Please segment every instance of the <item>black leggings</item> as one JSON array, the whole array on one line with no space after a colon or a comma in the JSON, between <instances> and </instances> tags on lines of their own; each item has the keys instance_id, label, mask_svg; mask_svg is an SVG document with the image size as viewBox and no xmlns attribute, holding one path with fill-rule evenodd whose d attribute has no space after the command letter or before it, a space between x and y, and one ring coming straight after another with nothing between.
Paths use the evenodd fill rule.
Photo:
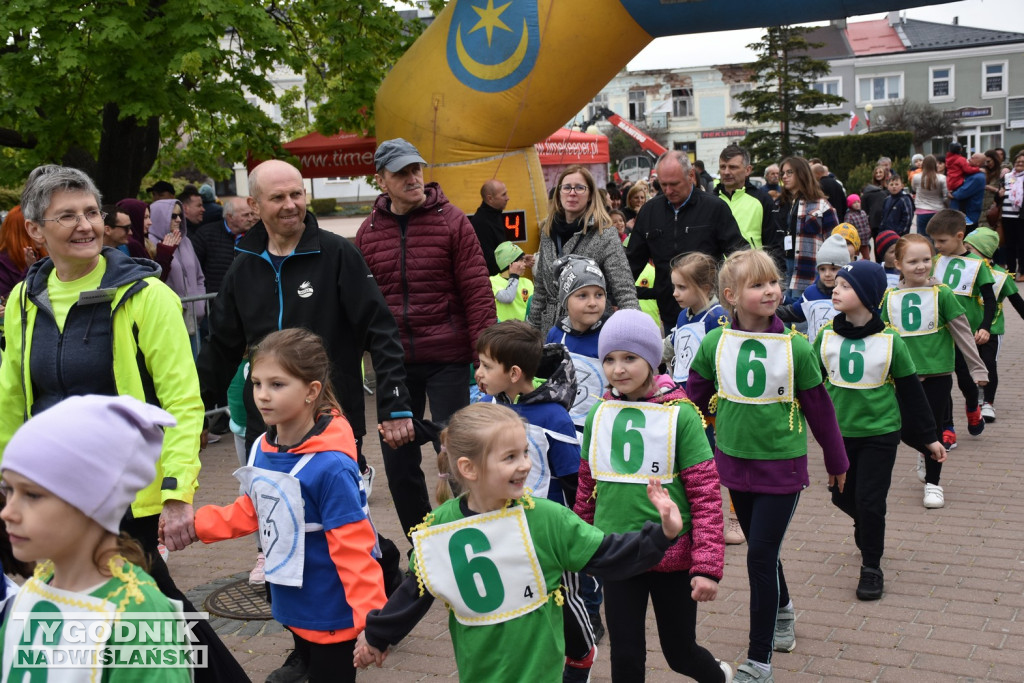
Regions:
<instances>
[{"instance_id":1,"label":"black leggings","mask_svg":"<svg viewBox=\"0 0 1024 683\"><path fill-rule=\"evenodd\" d=\"M887 497L901 432L897 431L886 434L867 437L843 437L844 443L849 462L844 488L841 493L837 487L830 488L833 503L854 520L854 532L856 544L862 555L862 565L878 569L884 549Z\"/></svg>"},{"instance_id":2,"label":"black leggings","mask_svg":"<svg viewBox=\"0 0 1024 683\"><path fill-rule=\"evenodd\" d=\"M949 406L951 399L952 375L938 375L924 378L921 383L924 391L936 425L936 440L941 442L942 433L949 419ZM925 454L926 482L938 486L940 479L942 464Z\"/></svg>"},{"instance_id":3,"label":"black leggings","mask_svg":"<svg viewBox=\"0 0 1024 683\"><path fill-rule=\"evenodd\" d=\"M967 412L972 412L978 408L979 392L979 387L971 375L965 359L959 349L955 349L955 371L958 386L965 400L965 405ZM984 344L977 345L978 352L984 360L985 355L991 352L993 356L998 347L996 337L990 337L989 341Z\"/></svg>"},{"instance_id":4,"label":"black leggings","mask_svg":"<svg viewBox=\"0 0 1024 683\"><path fill-rule=\"evenodd\" d=\"M356 679L356 670L353 663L355 640L324 644L311 642L304 639L292 632L296 650L308 665L308 683L354 683Z\"/></svg>"},{"instance_id":5,"label":"black leggings","mask_svg":"<svg viewBox=\"0 0 1024 683\"><path fill-rule=\"evenodd\" d=\"M611 669L612 681L618 683L632 683L645 680L646 644L645 624L648 600L653 604L662 651L671 670L695 679L700 683L723 683L724 673L713 656L696 642L696 620L697 604L691 597L689 572L646 572L621 581L604 580L604 599L607 627L611 645Z\"/></svg>"},{"instance_id":6,"label":"black leggings","mask_svg":"<svg viewBox=\"0 0 1024 683\"><path fill-rule=\"evenodd\" d=\"M997 357L999 352L1001 336L992 336L989 342L978 347L980 355L987 369L989 378L988 384L983 387L982 390L985 402L994 404L996 392L998 386Z\"/></svg>"},{"instance_id":7,"label":"black leggings","mask_svg":"<svg viewBox=\"0 0 1024 683\"><path fill-rule=\"evenodd\" d=\"M1005 248L1006 268L1011 273L1018 273L1020 268L1024 267L1024 231L1024 218L1010 218L1002 217L1002 223Z\"/></svg>"},{"instance_id":8,"label":"black leggings","mask_svg":"<svg viewBox=\"0 0 1024 683\"><path fill-rule=\"evenodd\" d=\"M750 602L750 628L748 650L748 658L757 662L770 663L772 654L777 610L789 604L790 598L780 557L782 542L799 500L799 492L788 494L762 494L729 489L736 516L747 539L747 559L748 579L751 591Z\"/></svg>"}]
</instances>

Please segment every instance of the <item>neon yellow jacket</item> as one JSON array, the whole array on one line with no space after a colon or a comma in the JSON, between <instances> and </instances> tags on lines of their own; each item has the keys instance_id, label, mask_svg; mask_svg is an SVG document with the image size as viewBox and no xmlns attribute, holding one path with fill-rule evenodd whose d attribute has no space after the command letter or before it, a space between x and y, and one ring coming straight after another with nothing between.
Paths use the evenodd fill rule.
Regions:
<instances>
[{"instance_id":1,"label":"neon yellow jacket","mask_svg":"<svg viewBox=\"0 0 1024 683\"><path fill-rule=\"evenodd\" d=\"M155 264L143 260L135 261L115 250L103 249L107 269L103 282L108 283L108 276L121 275L111 304L112 314L113 373L118 392L158 405L176 417L177 426L166 430L155 480L138 493L131 509L135 518L160 514L164 501L177 500L191 503L198 484L200 465L198 453L204 413L196 370L178 296L158 279L159 271ZM34 400L29 372L34 326L39 309L29 296L28 289L34 293L44 288L52 262L45 258L30 269L25 281L15 286L8 300L4 320L7 343L0 366L0 457L14 433L30 414ZM127 271L130 281L123 284Z\"/></svg>"}]
</instances>

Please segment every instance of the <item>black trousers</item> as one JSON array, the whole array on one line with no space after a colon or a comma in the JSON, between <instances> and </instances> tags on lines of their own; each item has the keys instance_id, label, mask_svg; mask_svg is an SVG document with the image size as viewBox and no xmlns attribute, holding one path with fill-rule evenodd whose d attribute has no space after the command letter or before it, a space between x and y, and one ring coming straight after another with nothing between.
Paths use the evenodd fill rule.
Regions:
<instances>
[{"instance_id":1,"label":"black trousers","mask_svg":"<svg viewBox=\"0 0 1024 683\"><path fill-rule=\"evenodd\" d=\"M958 386L965 400L967 412L972 412L978 408L979 388L970 373L965 359L959 349L955 349L955 372ZM989 341L984 344L977 345L978 351L984 361L986 354L992 354L993 364L995 354L998 350L998 343L996 337L990 337Z\"/></svg>"},{"instance_id":2,"label":"black trousers","mask_svg":"<svg viewBox=\"0 0 1024 683\"><path fill-rule=\"evenodd\" d=\"M585 658L596 643L588 611L580 592L581 574L567 571L562 574L562 590L564 601L562 606L563 616L563 631L565 642L565 652L566 656L577 660Z\"/></svg>"},{"instance_id":3,"label":"black trousers","mask_svg":"<svg viewBox=\"0 0 1024 683\"><path fill-rule=\"evenodd\" d=\"M356 669L353 665L354 648L356 641L352 640L335 643L323 644L310 642L292 632L296 650L308 665L308 683L354 683L356 679Z\"/></svg>"},{"instance_id":4,"label":"black trousers","mask_svg":"<svg viewBox=\"0 0 1024 683\"><path fill-rule=\"evenodd\" d=\"M862 565L878 569L884 549L887 498L901 432L897 431L886 434L866 437L844 437L843 439L850 465L842 493L837 487L830 488L832 503L854 520L855 541L862 554Z\"/></svg>"},{"instance_id":5,"label":"black trousers","mask_svg":"<svg viewBox=\"0 0 1024 683\"><path fill-rule=\"evenodd\" d=\"M751 591L748 658L760 663L770 663L773 649L774 633L778 609L787 605L790 599L780 557L784 536L799 501L799 492L790 494L764 494L729 489L736 516L747 539L747 559L748 579Z\"/></svg>"},{"instance_id":6,"label":"black trousers","mask_svg":"<svg viewBox=\"0 0 1024 683\"><path fill-rule=\"evenodd\" d=\"M922 380L922 387L924 391L936 425L936 440L941 442L942 432L950 419L949 410L951 400L952 378L951 374L927 377ZM941 463L925 455L926 483L935 485L939 484L942 467Z\"/></svg>"},{"instance_id":7,"label":"black trousers","mask_svg":"<svg viewBox=\"0 0 1024 683\"><path fill-rule=\"evenodd\" d=\"M1010 218L1002 217L1002 223L1005 246L1006 268L1011 273L1019 273L1024 267L1024 218Z\"/></svg>"},{"instance_id":8,"label":"black trousers","mask_svg":"<svg viewBox=\"0 0 1024 683\"><path fill-rule=\"evenodd\" d=\"M407 376L406 385L410 393L413 414L416 419L423 419L428 397L430 402L432 422L445 424L453 413L469 404L469 390L470 368L468 363L453 364L406 364ZM389 487L402 528L408 537L410 528L421 523L432 507L421 465L422 458L420 446L409 443L394 450L381 440L382 454Z\"/></svg>"},{"instance_id":9,"label":"black trousers","mask_svg":"<svg viewBox=\"0 0 1024 683\"><path fill-rule=\"evenodd\" d=\"M167 597L182 602L184 612L194 612L198 611L174 583L169 573L167 566L157 551L159 515L137 518L129 517L130 513L121 522L121 530L127 533L141 545L150 563L149 573L154 579L160 591ZM208 620L200 620L193 629L198 639L198 644L207 646L208 668L198 668L194 670L194 679L196 683L245 682L251 681L234 657L217 635Z\"/></svg>"},{"instance_id":10,"label":"black trousers","mask_svg":"<svg viewBox=\"0 0 1024 683\"><path fill-rule=\"evenodd\" d=\"M606 621L611 647L611 681L618 683L632 683L645 680L646 644L645 624L648 599L653 604L662 651L672 671L691 677L701 683L723 683L724 673L713 656L696 642L696 620L697 604L691 597L690 579L688 572L646 572L621 581L605 580L604 587Z\"/></svg>"},{"instance_id":11,"label":"black trousers","mask_svg":"<svg viewBox=\"0 0 1024 683\"><path fill-rule=\"evenodd\" d=\"M995 403L995 397L998 386L997 359L1000 346L1000 336L993 336L988 343L978 347L980 355L988 371L989 381L982 389L984 401L991 404Z\"/></svg>"}]
</instances>

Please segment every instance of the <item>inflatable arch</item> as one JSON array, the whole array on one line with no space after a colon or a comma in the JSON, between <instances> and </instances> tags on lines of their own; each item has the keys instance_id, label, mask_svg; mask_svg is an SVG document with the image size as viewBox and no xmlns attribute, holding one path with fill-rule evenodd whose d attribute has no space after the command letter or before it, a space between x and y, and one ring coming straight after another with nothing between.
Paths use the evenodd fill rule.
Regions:
<instances>
[{"instance_id":1,"label":"inflatable arch","mask_svg":"<svg viewBox=\"0 0 1024 683\"><path fill-rule=\"evenodd\" d=\"M937 3L936 0L623 0L452 0L385 78L376 98L377 140L404 137L415 145L430 164L425 179L439 182L447 196L470 214L480 204L479 187L494 176L506 183L511 199L507 210L524 210L528 229L524 247L533 252L538 244L537 225L547 214L547 197L542 170L533 146L567 122L654 37L826 20Z\"/></svg>"}]
</instances>

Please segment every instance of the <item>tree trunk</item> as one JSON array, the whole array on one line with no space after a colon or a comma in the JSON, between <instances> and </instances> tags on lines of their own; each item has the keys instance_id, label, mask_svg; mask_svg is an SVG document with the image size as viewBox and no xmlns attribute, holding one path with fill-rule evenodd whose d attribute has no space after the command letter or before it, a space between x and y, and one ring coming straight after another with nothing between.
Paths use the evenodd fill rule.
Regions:
<instances>
[{"instance_id":1,"label":"tree trunk","mask_svg":"<svg viewBox=\"0 0 1024 683\"><path fill-rule=\"evenodd\" d=\"M142 179L154 164L159 148L159 117L152 117L140 125L135 117L119 118L120 112L117 103L107 103L103 111L103 125L99 153L94 178L106 202L112 203L124 198L137 197Z\"/></svg>"}]
</instances>

